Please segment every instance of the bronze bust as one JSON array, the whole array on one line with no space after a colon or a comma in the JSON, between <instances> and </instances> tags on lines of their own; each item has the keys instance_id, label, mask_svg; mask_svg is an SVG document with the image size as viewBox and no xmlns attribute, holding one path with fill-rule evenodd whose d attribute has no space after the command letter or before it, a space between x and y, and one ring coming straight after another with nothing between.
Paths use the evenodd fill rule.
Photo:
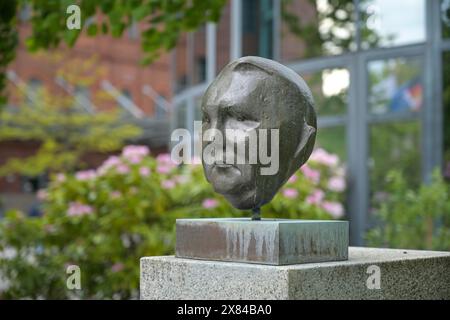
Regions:
<instances>
[{"instance_id":1,"label":"bronze bust","mask_svg":"<svg viewBox=\"0 0 450 320\"><path fill-rule=\"evenodd\" d=\"M257 144L259 148L267 148L272 157L277 152L275 159L280 159L275 172L261 174L265 166L260 162L252 163L248 161L255 151L246 145L245 163L229 163L228 161L202 162L206 178L212 185L215 191L223 195L237 209L253 209L253 220L259 220L260 207L270 201L289 177L307 161L314 147L317 127L313 99L310 89L299 75L287 67L275 61L259 57L248 56L240 58L229 63L209 86L202 99L202 130L214 129L222 135L228 144L227 129L239 130L249 135L262 129L271 131L275 129L279 139L271 146ZM234 156L235 148L224 150L224 156ZM202 149L205 150L212 141L203 141ZM248 137L236 143L249 143Z\"/></svg>"}]
</instances>

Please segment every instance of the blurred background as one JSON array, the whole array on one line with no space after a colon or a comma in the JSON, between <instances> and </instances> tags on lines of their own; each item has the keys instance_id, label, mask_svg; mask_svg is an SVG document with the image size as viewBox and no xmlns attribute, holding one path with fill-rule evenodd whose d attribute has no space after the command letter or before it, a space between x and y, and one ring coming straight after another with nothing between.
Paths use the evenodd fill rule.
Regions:
<instances>
[{"instance_id":1,"label":"blurred background","mask_svg":"<svg viewBox=\"0 0 450 320\"><path fill-rule=\"evenodd\" d=\"M24 0L3 2L0 6L0 84L2 104L0 114L0 232L0 290L5 298L31 297L36 298L138 298L138 260L141 256L173 253L174 218L180 217L247 216L230 207L204 180L200 165L175 167L170 161L170 133L177 128L194 129L194 120L201 120L200 101L207 86L228 62L242 56L255 55L279 61L301 74L314 93L319 128L316 148L310 160L263 210L263 216L271 217L350 220L350 245L419 249L450 250L450 0L297 0L121 1L117 0L77 1L81 15L81 30L69 30L66 25L70 1L51 1ZM77 264L86 272L82 279L84 289L73 292L65 287L67 264Z\"/></svg>"}]
</instances>

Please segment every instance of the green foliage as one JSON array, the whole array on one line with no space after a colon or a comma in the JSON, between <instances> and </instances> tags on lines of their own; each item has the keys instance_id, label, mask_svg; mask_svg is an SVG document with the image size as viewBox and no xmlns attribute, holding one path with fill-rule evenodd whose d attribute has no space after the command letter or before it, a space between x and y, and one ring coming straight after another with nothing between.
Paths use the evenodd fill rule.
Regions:
<instances>
[{"instance_id":1,"label":"green foliage","mask_svg":"<svg viewBox=\"0 0 450 320\"><path fill-rule=\"evenodd\" d=\"M13 59L18 41L18 32L15 18L19 11L30 5L32 9L31 21L32 29L32 34L26 41L27 48L32 51L55 48L62 42L71 47L75 44L80 35L85 31L88 36L95 36L100 33L109 34L115 37L121 37L124 31L134 23L140 23L143 28L140 37L144 56L141 63L152 63L161 53L174 47L182 33L192 31L210 21L218 22L221 11L227 0L195 0L191 1L179 0L81 0L77 1L69 0L6 0L0 2L0 93L4 90L6 83L6 67ZM82 30L69 30L65 24L69 16L66 12L67 8L74 3L80 6ZM0 107L6 103L6 97L3 93L0 97Z\"/></svg>"},{"instance_id":2,"label":"green foliage","mask_svg":"<svg viewBox=\"0 0 450 320\"><path fill-rule=\"evenodd\" d=\"M15 55L15 51L18 41L17 31L14 26L15 22L16 9L17 5L17 0L9 0L7 1L0 1L0 112L6 101L6 97L1 93L2 89L6 87L6 68L8 64L12 61Z\"/></svg>"},{"instance_id":3,"label":"green foliage","mask_svg":"<svg viewBox=\"0 0 450 320\"><path fill-rule=\"evenodd\" d=\"M377 124L370 127L370 160L371 164L370 179L371 190L375 191L380 191L385 189L386 179L386 173L393 169L400 170L410 187L418 187L421 182L420 168L421 150L416 146L420 146L420 124L416 122L405 122L401 123L391 123Z\"/></svg>"},{"instance_id":4,"label":"green foliage","mask_svg":"<svg viewBox=\"0 0 450 320\"><path fill-rule=\"evenodd\" d=\"M390 172L387 177L388 182L386 192L383 199L379 199L376 214L380 221L378 225L367 233L367 243L372 246L419 249L450 251L450 188L443 180L440 171L436 170L433 175L433 181L428 185L423 185L414 190L410 188L403 175L396 171Z\"/></svg>"},{"instance_id":5,"label":"green foliage","mask_svg":"<svg viewBox=\"0 0 450 320\"><path fill-rule=\"evenodd\" d=\"M234 209L219 195L215 193L205 179L201 165L185 165L178 168L172 164L168 155L161 155L156 158L147 155L146 147L128 146L123 151L121 157L110 157L99 169L63 175L54 175L49 188L40 194L45 200L43 207L45 214L39 218L28 218L17 212L9 212L0 225L0 272L9 282L9 287L0 297L7 298L137 298L139 283L139 258L145 256L173 254L175 218L228 217L250 216L250 212L244 212ZM333 218L327 210L338 215L325 204L333 203L339 207L345 185L337 189L327 183L334 177L342 178L342 169L338 163L328 165L320 160L310 161L308 174L297 173L263 211L263 217L321 219ZM66 268L70 263L81 267L81 280L82 290L70 291L66 289ZM326 191L322 199L316 198L317 202L305 201L306 197L317 193L318 189Z\"/></svg>"},{"instance_id":6,"label":"green foliage","mask_svg":"<svg viewBox=\"0 0 450 320\"><path fill-rule=\"evenodd\" d=\"M124 31L134 23L142 22L144 27L141 36L142 49L145 53L143 63L150 63L160 55L162 51L171 49L175 46L179 37L183 32L192 31L209 21L218 21L221 10L227 0L195 0L191 1L179 0L102 0L98 1L86 0L81 0L77 2L81 10L82 24L87 31L87 36L95 36L100 32L110 34L114 37L121 37ZM62 40L70 46L74 45L82 31L78 30L67 30L66 25L66 8L74 2L70 0L52 1L38 0L25 0L32 4L34 10L32 18L33 34L28 40L28 47L32 50L56 47Z\"/></svg>"},{"instance_id":7,"label":"green foliage","mask_svg":"<svg viewBox=\"0 0 450 320\"><path fill-rule=\"evenodd\" d=\"M301 18L290 9L293 0L281 0L281 11L282 21L290 32L306 43L304 57L314 57L331 54L339 54L350 50L352 46L355 47L355 36L354 27L356 12L353 0L326 0L326 9L319 8L317 0L309 0L308 4L314 8L316 15L312 20L308 14ZM367 46L375 46L380 40L380 36L371 28L366 24L361 24L360 28L362 45ZM367 21L371 14L362 9L371 1L365 0L360 0L359 5L361 9L359 13L361 21ZM324 26L330 26L325 29Z\"/></svg>"}]
</instances>

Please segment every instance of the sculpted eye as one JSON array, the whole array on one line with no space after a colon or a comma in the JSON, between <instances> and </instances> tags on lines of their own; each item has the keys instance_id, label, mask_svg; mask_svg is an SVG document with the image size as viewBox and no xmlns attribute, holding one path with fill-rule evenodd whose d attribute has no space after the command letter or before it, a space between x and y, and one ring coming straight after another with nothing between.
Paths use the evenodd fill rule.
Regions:
<instances>
[{"instance_id":1,"label":"sculpted eye","mask_svg":"<svg viewBox=\"0 0 450 320\"><path fill-rule=\"evenodd\" d=\"M227 121L227 127L231 129L238 129L247 131L255 129L259 127L260 123L257 121L249 120L244 117L240 118L232 118Z\"/></svg>"},{"instance_id":2,"label":"sculpted eye","mask_svg":"<svg viewBox=\"0 0 450 320\"><path fill-rule=\"evenodd\" d=\"M208 124L210 123L210 119L208 115L204 112L203 111L202 122Z\"/></svg>"},{"instance_id":3,"label":"sculpted eye","mask_svg":"<svg viewBox=\"0 0 450 320\"><path fill-rule=\"evenodd\" d=\"M256 121L248 120L243 120L244 126L245 124L246 130L258 129L257 128L259 127L260 123Z\"/></svg>"}]
</instances>

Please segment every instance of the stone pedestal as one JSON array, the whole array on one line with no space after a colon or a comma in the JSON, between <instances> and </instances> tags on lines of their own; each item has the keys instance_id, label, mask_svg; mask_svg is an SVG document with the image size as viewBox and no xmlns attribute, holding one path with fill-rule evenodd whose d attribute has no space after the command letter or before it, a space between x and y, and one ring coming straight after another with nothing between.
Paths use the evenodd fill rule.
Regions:
<instances>
[{"instance_id":1,"label":"stone pedestal","mask_svg":"<svg viewBox=\"0 0 450 320\"><path fill-rule=\"evenodd\" d=\"M301 220L266 219L259 221L253 221L249 218L223 218L221 219L177 219L176 224L176 257L223 261L242 262L275 265L283 265L318 262L347 260L348 255L348 244L349 234L347 221Z\"/></svg>"},{"instance_id":2,"label":"stone pedestal","mask_svg":"<svg viewBox=\"0 0 450 320\"><path fill-rule=\"evenodd\" d=\"M177 258L172 256L154 257L145 257L141 259L140 291L141 299L245 299L249 300L268 299L450 299L450 252L423 251L350 247L348 261L315 263L281 266L263 265L244 263L209 261Z\"/></svg>"}]
</instances>

